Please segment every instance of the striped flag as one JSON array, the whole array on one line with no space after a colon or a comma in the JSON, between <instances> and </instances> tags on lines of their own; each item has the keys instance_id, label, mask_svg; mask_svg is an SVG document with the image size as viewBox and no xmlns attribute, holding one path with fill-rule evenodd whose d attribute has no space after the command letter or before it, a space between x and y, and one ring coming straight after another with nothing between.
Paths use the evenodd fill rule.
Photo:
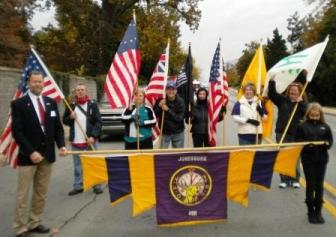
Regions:
<instances>
[{"instance_id":1,"label":"striped flag","mask_svg":"<svg viewBox=\"0 0 336 237\"><path fill-rule=\"evenodd\" d=\"M224 65L224 60L222 60L223 70L223 93L224 91L223 100L223 106L226 106L228 104L229 100L229 89L227 73L226 73Z\"/></svg>"},{"instance_id":2,"label":"striped flag","mask_svg":"<svg viewBox=\"0 0 336 237\"><path fill-rule=\"evenodd\" d=\"M124 108L131 104L133 95L135 90L137 86L137 80L140 69L141 60L140 59L140 53L138 45L138 36L136 28L135 16L130 23L120 44L110 68L107 74L104 86L104 90L107 95L108 100L112 108Z\"/></svg>"},{"instance_id":3,"label":"striped flag","mask_svg":"<svg viewBox=\"0 0 336 237\"><path fill-rule=\"evenodd\" d=\"M160 55L160 58L155 68L149 83L146 89L146 96L145 101L147 105L153 107L155 103L158 99L166 97L165 96L165 87L167 83L168 72L169 58L169 42L165 51L165 52ZM153 140L155 140L159 137L160 133L160 130L158 120L156 124L152 129L153 135Z\"/></svg>"},{"instance_id":4,"label":"striped flag","mask_svg":"<svg viewBox=\"0 0 336 237\"><path fill-rule=\"evenodd\" d=\"M189 105L193 105L194 101L194 95L192 83L192 66L193 68L192 62L191 47L189 43L188 53L185 64L183 65L181 70L178 76L177 77L176 82L177 92L180 97L184 100L186 108L186 116L188 113L187 114L189 106Z\"/></svg>"},{"instance_id":5,"label":"striped flag","mask_svg":"<svg viewBox=\"0 0 336 237\"><path fill-rule=\"evenodd\" d=\"M23 96L27 93L28 89L27 82L32 71L38 71L42 73L44 78L44 87L42 93L45 96L47 96L57 101L58 102L65 97L53 78L45 65L35 50L31 48L31 53L28 58L24 69L17 89L13 98L13 100L17 99ZM15 168L17 164L18 146L15 141L12 135L12 119L10 115L3 133L0 138L0 153L4 155L7 164L14 168Z\"/></svg>"},{"instance_id":6,"label":"striped flag","mask_svg":"<svg viewBox=\"0 0 336 237\"><path fill-rule=\"evenodd\" d=\"M212 62L210 74L209 85L209 101L208 112L209 120L208 124L209 144L212 146L216 146L216 127L218 120L220 111L223 104L224 89L223 76L223 66L220 59L220 43L218 43Z\"/></svg>"}]
</instances>

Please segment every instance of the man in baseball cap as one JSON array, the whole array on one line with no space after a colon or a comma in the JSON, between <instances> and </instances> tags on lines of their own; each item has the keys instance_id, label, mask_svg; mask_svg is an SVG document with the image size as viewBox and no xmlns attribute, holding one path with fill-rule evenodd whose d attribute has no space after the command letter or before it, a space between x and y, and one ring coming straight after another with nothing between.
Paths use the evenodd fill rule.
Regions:
<instances>
[{"instance_id":1,"label":"man in baseball cap","mask_svg":"<svg viewBox=\"0 0 336 237\"><path fill-rule=\"evenodd\" d=\"M163 110L165 114L163 123L162 140L160 146L162 148L168 148L171 142L173 148L184 148L184 123L185 105L183 100L177 93L177 89L175 81L168 80L166 87L166 98L158 100L154 106L154 111L157 117L162 117ZM159 120L162 122L162 119Z\"/></svg>"}]
</instances>

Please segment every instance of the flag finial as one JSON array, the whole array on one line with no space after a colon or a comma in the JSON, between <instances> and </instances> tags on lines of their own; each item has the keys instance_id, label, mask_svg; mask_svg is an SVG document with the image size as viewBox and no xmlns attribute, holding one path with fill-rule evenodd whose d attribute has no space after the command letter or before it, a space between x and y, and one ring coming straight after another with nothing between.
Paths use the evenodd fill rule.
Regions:
<instances>
[{"instance_id":1,"label":"flag finial","mask_svg":"<svg viewBox=\"0 0 336 237\"><path fill-rule=\"evenodd\" d=\"M136 16L135 9L133 9L133 17L135 24L136 22Z\"/></svg>"}]
</instances>

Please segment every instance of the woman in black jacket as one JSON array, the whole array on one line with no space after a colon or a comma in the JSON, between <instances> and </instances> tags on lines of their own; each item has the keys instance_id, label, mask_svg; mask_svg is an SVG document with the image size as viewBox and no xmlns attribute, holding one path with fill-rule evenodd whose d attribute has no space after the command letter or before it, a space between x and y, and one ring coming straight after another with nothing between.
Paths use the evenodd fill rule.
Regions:
<instances>
[{"instance_id":1,"label":"woman in black jacket","mask_svg":"<svg viewBox=\"0 0 336 237\"><path fill-rule=\"evenodd\" d=\"M308 108L305 117L305 121L298 126L296 136L296 141L325 141L324 145L305 145L301 153L301 158L307 186L306 191L306 202L308 209L308 219L310 223L317 223L322 224L325 222L321 214L321 212L323 201L323 186L327 163L328 161L328 149L333 145L333 139L330 127L325 122L325 121L321 105L317 103L311 103Z\"/></svg>"},{"instance_id":2,"label":"woman in black jacket","mask_svg":"<svg viewBox=\"0 0 336 237\"><path fill-rule=\"evenodd\" d=\"M268 96L271 101L277 106L278 110L278 114L275 131L276 135L276 141L280 142L288 122L295 106L298 102L298 107L294 115L283 142L294 142L297 127L300 122L303 118L305 114L307 105L305 98L301 98L300 96L302 89L302 85L298 83L291 83L288 87L285 95L280 94L276 90L276 84L274 80L270 80L268 90ZM299 182L300 174L298 164L296 169L297 175L295 179L289 176L281 175L280 176L281 181L279 185L280 188L285 188L290 185L295 188L299 188L300 186Z\"/></svg>"},{"instance_id":3,"label":"woman in black jacket","mask_svg":"<svg viewBox=\"0 0 336 237\"><path fill-rule=\"evenodd\" d=\"M210 146L209 142L208 129L208 101L207 99L208 95L208 91L204 88L200 88L197 92L196 94L197 98L196 103L193 107L191 111L191 120L192 126L191 130L193 141L194 147L208 147ZM220 113L219 117L219 121L223 120L223 113L225 113L227 109L223 106Z\"/></svg>"}]
</instances>

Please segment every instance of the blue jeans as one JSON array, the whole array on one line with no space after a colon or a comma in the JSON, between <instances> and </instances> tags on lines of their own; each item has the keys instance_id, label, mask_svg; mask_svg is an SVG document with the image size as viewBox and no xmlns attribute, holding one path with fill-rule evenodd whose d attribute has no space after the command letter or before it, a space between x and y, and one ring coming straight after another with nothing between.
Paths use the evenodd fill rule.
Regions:
<instances>
[{"instance_id":1,"label":"blue jeans","mask_svg":"<svg viewBox=\"0 0 336 237\"><path fill-rule=\"evenodd\" d=\"M172 147L175 148L183 148L184 146L184 130L183 132L174 134L163 134L162 137L162 141L161 148L169 148L170 142L172 143Z\"/></svg>"},{"instance_id":2,"label":"blue jeans","mask_svg":"<svg viewBox=\"0 0 336 237\"><path fill-rule=\"evenodd\" d=\"M239 145L256 145L256 134L238 134L238 137ZM261 144L262 137L259 133L258 138L258 144Z\"/></svg>"},{"instance_id":3,"label":"blue jeans","mask_svg":"<svg viewBox=\"0 0 336 237\"><path fill-rule=\"evenodd\" d=\"M75 190L78 190L83 188L83 182L82 171L82 167L80 159L80 155L76 154L73 154L74 170L74 183L73 185ZM72 150L75 151L79 151L92 150L88 147L85 147L81 148L74 146L72 146ZM102 188L103 188L101 184L99 184L92 187L96 190L102 190ZM96 143L93 145L96 150L97 147L97 143Z\"/></svg>"},{"instance_id":4,"label":"blue jeans","mask_svg":"<svg viewBox=\"0 0 336 237\"><path fill-rule=\"evenodd\" d=\"M283 182L289 184L293 182L299 182L300 176L299 162L300 163L298 160L296 167L296 178L292 178L292 177L280 174L280 178L281 182ZM295 137L292 135L290 135L286 134L285 139L284 137L283 143L286 143L295 142ZM279 143L281 139L283 134L277 133L276 134L276 141Z\"/></svg>"}]
</instances>

